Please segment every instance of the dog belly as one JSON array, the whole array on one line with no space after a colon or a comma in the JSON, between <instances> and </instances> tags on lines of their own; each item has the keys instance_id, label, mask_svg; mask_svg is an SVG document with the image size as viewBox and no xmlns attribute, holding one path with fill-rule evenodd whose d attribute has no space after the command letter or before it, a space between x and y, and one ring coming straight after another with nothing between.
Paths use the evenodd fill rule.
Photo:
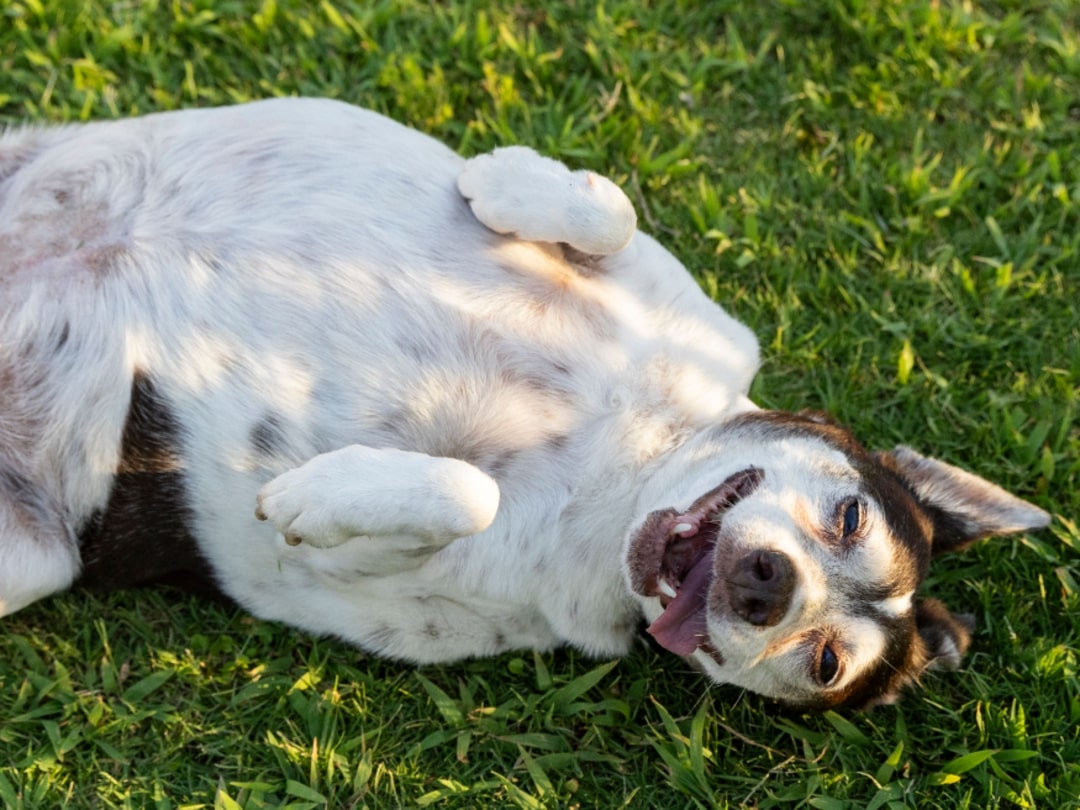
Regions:
<instances>
[{"instance_id":1,"label":"dog belly","mask_svg":"<svg viewBox=\"0 0 1080 810\"><path fill-rule=\"evenodd\" d=\"M621 529L607 519L602 543L595 532L545 536L536 527L556 526L584 475L606 480L606 467L636 469L673 443L691 420L712 420L746 389L756 354L741 328L728 319L720 332L691 324L664 333L695 343L693 358L719 357L716 393L695 391L688 410L669 401L681 378L653 321L652 305L697 296L703 312L716 313L673 259L643 237L599 272L567 262L560 247L499 237L479 224L454 186L461 159L433 140L369 113L325 102L272 103L148 119L78 131L37 184L85 227L88 241L47 256L48 233L30 230L43 257L27 252L9 275L9 289L34 302L59 289L58 303L34 303L53 323L70 322L69 361L49 367L55 389L66 391L51 453L66 470L58 481L96 480L95 487L59 497L84 528L86 579L105 583L164 573L138 546L145 542L170 564L203 573L208 565L221 589L254 611L419 661L421 655L381 642L383 621L403 609L414 632L445 613L444 638L457 620L488 628L472 649L459 638L463 655L496 650L495 633L542 648L555 635L601 651L622 646L632 614L618 566ZM357 587L343 594L313 562L291 565L275 532L253 520L255 495L266 481L318 454L354 443L464 459L497 479L506 517L493 528L482 551L457 543L438 579L423 581L435 601L398 609L393 593ZM168 438L169 467L123 477L140 450L124 447L125 424L137 419L127 392L141 378L176 424ZM587 544L603 569L566 564L542 586L529 581L559 545ZM610 624L587 628L567 594L591 589L597 597L579 603L580 615L610 614ZM81 420L81 407L100 398L92 378L112 381L107 406ZM87 436L103 436L93 457L69 450ZM295 615L317 595L329 601L306 620ZM80 361L108 365L108 374L78 375ZM141 529L138 535L117 531L116 516ZM581 572L604 570L601 588ZM490 576L521 564L521 576ZM144 484L155 489L148 498L132 498ZM176 496L163 515L160 494ZM117 132L113 151L99 148Z\"/></svg>"},{"instance_id":2,"label":"dog belly","mask_svg":"<svg viewBox=\"0 0 1080 810\"><path fill-rule=\"evenodd\" d=\"M253 584L244 605L263 618L280 620L318 634L336 636L375 654L418 663L432 663L491 655L514 649L549 649L561 643L541 614L529 606L511 601L488 600L421 570L392 576L366 577L349 573L348 543L343 547L276 559L266 581Z\"/></svg>"}]
</instances>

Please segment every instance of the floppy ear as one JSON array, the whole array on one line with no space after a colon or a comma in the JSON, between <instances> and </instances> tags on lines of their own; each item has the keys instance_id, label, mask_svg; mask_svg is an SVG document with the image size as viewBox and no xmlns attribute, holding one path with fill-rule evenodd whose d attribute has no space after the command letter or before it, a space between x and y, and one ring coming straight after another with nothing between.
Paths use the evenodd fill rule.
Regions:
<instances>
[{"instance_id":1,"label":"floppy ear","mask_svg":"<svg viewBox=\"0 0 1080 810\"><path fill-rule=\"evenodd\" d=\"M906 482L933 523L932 553L937 554L962 549L974 541L989 536L1016 533L1043 528L1050 523L1050 514L1010 494L1001 488L975 475L935 459L926 457L905 446L899 446L891 453L883 454L881 460Z\"/></svg>"},{"instance_id":2,"label":"floppy ear","mask_svg":"<svg viewBox=\"0 0 1080 810\"><path fill-rule=\"evenodd\" d=\"M934 599L917 599L914 606L916 633L906 658L901 666L894 665L883 681L877 683L878 690L867 696L859 696L849 705L860 710L869 710L880 705L890 705L898 701L906 689L919 682L923 672L930 670L952 670L958 668L970 644L975 625L974 617L968 614L952 614L941 601Z\"/></svg>"},{"instance_id":3,"label":"floppy ear","mask_svg":"<svg viewBox=\"0 0 1080 810\"><path fill-rule=\"evenodd\" d=\"M813 409L804 409L799 411L796 415L816 424L831 426L839 426L839 423L833 415L825 411Z\"/></svg>"},{"instance_id":4,"label":"floppy ear","mask_svg":"<svg viewBox=\"0 0 1080 810\"><path fill-rule=\"evenodd\" d=\"M975 624L974 617L969 614L952 614L941 601L934 599L919 599L915 606L915 615L917 630L924 649L924 668L950 670L958 668L963 657L969 647Z\"/></svg>"}]
</instances>

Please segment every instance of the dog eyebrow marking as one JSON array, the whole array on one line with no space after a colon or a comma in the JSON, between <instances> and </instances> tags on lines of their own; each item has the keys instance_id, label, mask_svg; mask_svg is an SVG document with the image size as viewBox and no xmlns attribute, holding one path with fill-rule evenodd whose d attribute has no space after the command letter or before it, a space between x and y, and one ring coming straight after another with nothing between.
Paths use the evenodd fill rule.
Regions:
<instances>
[{"instance_id":1,"label":"dog eyebrow marking","mask_svg":"<svg viewBox=\"0 0 1080 810\"><path fill-rule=\"evenodd\" d=\"M898 618L907 614L911 611L913 604L914 590L907 592L907 593L883 599L877 602L875 606L879 613L891 618Z\"/></svg>"},{"instance_id":2,"label":"dog eyebrow marking","mask_svg":"<svg viewBox=\"0 0 1080 810\"><path fill-rule=\"evenodd\" d=\"M829 690L845 688L856 679L881 657L885 650L888 642L886 632L878 622L871 619L859 617L851 620L845 629L841 643L847 654L841 677L838 683L831 686Z\"/></svg>"}]
</instances>

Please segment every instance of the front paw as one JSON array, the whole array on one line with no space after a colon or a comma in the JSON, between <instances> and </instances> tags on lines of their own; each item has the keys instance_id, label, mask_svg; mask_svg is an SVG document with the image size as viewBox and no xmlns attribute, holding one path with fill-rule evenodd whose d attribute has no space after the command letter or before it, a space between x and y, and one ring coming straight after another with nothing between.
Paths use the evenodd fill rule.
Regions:
<instances>
[{"instance_id":1,"label":"front paw","mask_svg":"<svg viewBox=\"0 0 1080 810\"><path fill-rule=\"evenodd\" d=\"M310 462L304 466L286 472L267 483L258 493L255 515L258 520L271 523L281 534L287 544L294 546L304 543L321 548L337 546L358 534L351 526L343 525L339 507L335 508L334 499L335 480L332 471L319 468L327 466Z\"/></svg>"},{"instance_id":2,"label":"front paw","mask_svg":"<svg viewBox=\"0 0 1080 810\"><path fill-rule=\"evenodd\" d=\"M419 453L354 445L317 456L300 467L284 473L266 484L258 494L256 517L271 522L292 546L302 542L321 548L337 546L354 537L410 537L432 546L441 546L459 537L480 533L494 521L500 497L496 481L471 465L453 458L436 458Z\"/></svg>"}]
</instances>

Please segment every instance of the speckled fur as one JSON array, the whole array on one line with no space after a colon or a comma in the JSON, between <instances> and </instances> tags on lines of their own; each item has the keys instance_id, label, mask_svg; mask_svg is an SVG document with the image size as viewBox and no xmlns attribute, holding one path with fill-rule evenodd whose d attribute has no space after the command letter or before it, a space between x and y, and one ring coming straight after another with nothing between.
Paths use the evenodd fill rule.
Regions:
<instances>
[{"instance_id":1,"label":"speckled fur","mask_svg":"<svg viewBox=\"0 0 1080 810\"><path fill-rule=\"evenodd\" d=\"M638 620L660 612L656 596L634 592L628 544L652 511L684 507L748 459L764 467L767 483L825 475L807 484L808 497L830 498L862 473L830 437L723 431L733 418L758 411L745 396L759 361L754 336L706 297L676 259L633 225L632 209L614 186L589 174L573 174L573 214L560 210L562 167L514 150L537 194L497 157L469 164L430 138L369 112L326 101L292 99L67 128L10 130L0 141L0 615L77 582L93 543L95 584L107 585L110 554L133 581L147 547L156 561L202 576L253 613L345 639L378 653L421 663L569 643L597 656L625 653ZM710 676L773 694L819 697L795 659L762 663L780 630L752 634L717 615L711 655L694 653ZM944 513L975 509L982 534L1041 526L1043 514L974 478L946 491ZM903 472L950 477L935 461L889 458L888 471L919 501L918 484ZM826 590L851 577L805 553ZM882 579L913 564L883 558L857 572ZM904 620L894 633L915 639L915 610L892 593ZM902 662L914 678L935 652L921 648ZM518 240L514 232L558 235L565 226L568 244ZM807 633L809 619L793 609L785 633ZM752 496L730 524L752 526ZM880 543L902 557L916 552L883 536ZM820 513L804 498L791 514ZM792 533L790 552L815 540ZM870 697L890 697L892 681Z\"/></svg>"}]
</instances>

